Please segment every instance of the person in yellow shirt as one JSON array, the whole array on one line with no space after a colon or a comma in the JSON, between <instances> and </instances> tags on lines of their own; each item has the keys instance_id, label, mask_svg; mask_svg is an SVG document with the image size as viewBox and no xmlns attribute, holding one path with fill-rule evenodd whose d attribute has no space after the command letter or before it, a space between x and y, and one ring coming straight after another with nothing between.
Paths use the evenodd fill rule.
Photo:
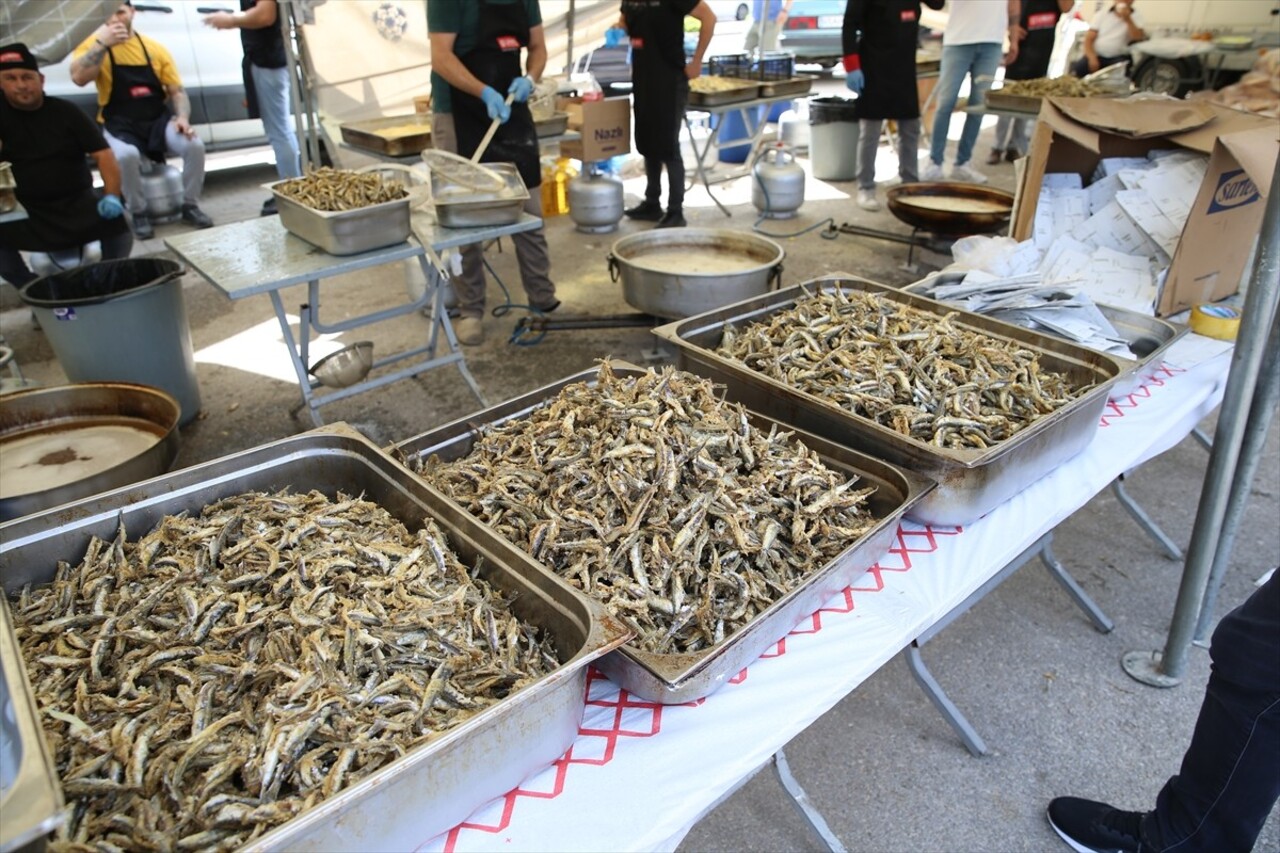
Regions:
<instances>
[{"instance_id":1,"label":"person in yellow shirt","mask_svg":"<svg viewBox=\"0 0 1280 853\"><path fill-rule=\"evenodd\" d=\"M190 123L190 102L170 53L163 45L132 30L135 11L130 0L123 0L111 17L72 52L71 80L79 86L96 85L99 107L98 120L103 126L106 140L121 167L123 186L136 237L148 240L154 233L141 180L141 157L162 163L169 153L182 158L184 196L181 211L182 220L198 228L212 227L213 221L198 207L205 174L205 148Z\"/></svg>"}]
</instances>

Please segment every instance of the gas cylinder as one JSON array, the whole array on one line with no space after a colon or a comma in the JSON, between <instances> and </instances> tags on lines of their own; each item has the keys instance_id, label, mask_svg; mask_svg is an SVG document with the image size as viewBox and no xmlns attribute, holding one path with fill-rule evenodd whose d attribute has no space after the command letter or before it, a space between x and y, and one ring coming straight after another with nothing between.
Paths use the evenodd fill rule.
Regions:
<instances>
[{"instance_id":1,"label":"gas cylinder","mask_svg":"<svg viewBox=\"0 0 1280 853\"><path fill-rule=\"evenodd\" d=\"M158 163L147 161L143 165L143 172L141 177L143 192L147 202L146 213L153 222L165 222L174 220L180 215L184 192L181 172L177 168L166 163Z\"/></svg>"},{"instance_id":2,"label":"gas cylinder","mask_svg":"<svg viewBox=\"0 0 1280 853\"><path fill-rule=\"evenodd\" d=\"M606 233L615 230L623 215L624 203L624 194L622 182L593 168L588 168L584 174L572 179L568 187L569 215L576 224L576 230L585 233Z\"/></svg>"},{"instance_id":3,"label":"gas cylinder","mask_svg":"<svg viewBox=\"0 0 1280 853\"><path fill-rule=\"evenodd\" d=\"M791 148L784 143L779 142L763 148L755 157L752 167L752 203L766 218L781 219L795 216L804 199L805 175L802 167L798 164Z\"/></svg>"}]
</instances>

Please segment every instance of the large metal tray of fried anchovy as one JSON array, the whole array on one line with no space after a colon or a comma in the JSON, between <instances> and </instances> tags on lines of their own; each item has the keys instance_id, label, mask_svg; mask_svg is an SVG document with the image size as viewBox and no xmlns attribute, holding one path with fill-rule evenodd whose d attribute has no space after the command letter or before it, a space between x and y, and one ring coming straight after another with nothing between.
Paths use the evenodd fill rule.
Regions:
<instances>
[{"instance_id":1,"label":"large metal tray of fried anchovy","mask_svg":"<svg viewBox=\"0 0 1280 853\"><path fill-rule=\"evenodd\" d=\"M784 422L920 473L939 485L906 513L908 518L924 524L968 525L1082 450L1094 437L1113 380L1123 370L1119 363L1104 354L1011 324L956 309L939 302L853 276L814 280L756 297L653 329L655 335L676 347L680 366L724 384L729 398ZM1074 400L1003 441L985 449L949 449L911 438L816 396L755 371L740 362L717 353L726 326L743 327L789 309L809 295L830 288L869 292L938 316L957 315L953 325L996 338L1012 340L1038 353L1042 369L1063 372L1074 385L1087 389Z\"/></svg>"},{"instance_id":2,"label":"large metal tray of fried anchovy","mask_svg":"<svg viewBox=\"0 0 1280 853\"><path fill-rule=\"evenodd\" d=\"M898 467L778 423L781 429L792 430L826 465L877 487L870 499L870 509L879 520L874 527L737 632L711 648L695 653L653 654L630 642L595 663L598 668L624 689L643 700L671 704L694 701L712 693L757 658L798 623L856 580L885 554L892 543L902 515L927 494L933 484ZM414 468L433 454L448 462L470 454L479 429L524 417L551 400L568 384L595 381L596 370L585 371L396 444L388 450ZM610 362L615 376L642 375L646 370L620 361ZM751 424L767 432L777 421L756 413L748 413Z\"/></svg>"},{"instance_id":3,"label":"large metal tray of fried anchovy","mask_svg":"<svg viewBox=\"0 0 1280 853\"><path fill-rule=\"evenodd\" d=\"M584 708L588 665L632 635L597 602L581 595L474 521L346 424L334 424L0 525L0 579L7 594L52 580L58 561L80 562L92 535L111 541L122 522L131 538L141 536L167 515L198 512L212 501L250 491L321 491L333 500L340 490L377 503L414 531L426 518L435 519L449 539L449 544L466 565L479 565L479 575L512 598L511 609L519 618L551 634L561 667L249 843L244 850L354 850L409 849L457 825L483 804L503 794L562 755L576 737Z\"/></svg>"},{"instance_id":4,"label":"large metal tray of fried anchovy","mask_svg":"<svg viewBox=\"0 0 1280 853\"><path fill-rule=\"evenodd\" d=\"M1137 389L1143 383L1143 371L1150 363L1158 364L1170 346L1189 331L1187 327L1134 311L1101 303L1094 304L1127 343L1133 356L1110 355L1123 366L1108 394L1111 400L1123 398ZM903 291L929 297L936 286L961 282L966 274L962 272L944 272L903 287Z\"/></svg>"}]
</instances>

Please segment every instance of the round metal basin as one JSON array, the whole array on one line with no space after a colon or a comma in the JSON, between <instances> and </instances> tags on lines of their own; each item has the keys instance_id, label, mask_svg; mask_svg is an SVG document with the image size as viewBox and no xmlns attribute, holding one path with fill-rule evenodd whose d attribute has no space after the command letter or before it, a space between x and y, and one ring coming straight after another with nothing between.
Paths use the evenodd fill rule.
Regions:
<instances>
[{"instance_id":1,"label":"round metal basin","mask_svg":"<svg viewBox=\"0 0 1280 853\"><path fill-rule=\"evenodd\" d=\"M624 299L636 309L665 319L679 319L696 315L767 292L780 281L785 252L776 242L756 235L721 229L689 228L655 229L621 238L613 244L608 260L611 277L615 282L621 279Z\"/></svg>"},{"instance_id":2,"label":"round metal basin","mask_svg":"<svg viewBox=\"0 0 1280 853\"><path fill-rule=\"evenodd\" d=\"M890 212L905 224L940 235L959 236L990 233L999 229L1010 218L1014 200L1013 195L1005 191L967 183L945 182L903 184L889 189L886 195Z\"/></svg>"},{"instance_id":3,"label":"round metal basin","mask_svg":"<svg viewBox=\"0 0 1280 853\"><path fill-rule=\"evenodd\" d=\"M121 383L87 383L19 391L0 398L0 521L6 521L115 488L164 474L175 461L181 441L177 427L182 409L174 397L154 387Z\"/></svg>"}]
</instances>

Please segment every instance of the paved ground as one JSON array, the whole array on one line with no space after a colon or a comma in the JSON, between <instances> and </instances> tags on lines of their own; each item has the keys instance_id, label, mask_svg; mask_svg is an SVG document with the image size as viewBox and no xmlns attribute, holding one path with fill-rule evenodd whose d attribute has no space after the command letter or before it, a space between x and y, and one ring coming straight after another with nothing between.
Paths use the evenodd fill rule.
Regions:
<instances>
[{"instance_id":1,"label":"paved ground","mask_svg":"<svg viewBox=\"0 0 1280 853\"><path fill-rule=\"evenodd\" d=\"M1149 805L1166 776L1175 772L1196 715L1208 667L1205 652L1194 649L1183 686L1163 691L1141 686L1124 675L1118 662L1123 651L1164 646L1182 565L1164 556L1105 491L1059 527L1055 543L1059 558L1117 624L1112 634L1098 635L1043 570L1028 565L925 648L932 671L993 749L986 758L972 759L897 660L885 667L788 746L791 767L848 849L870 851L1066 850L1042 817L1047 799L1060 793L1105 798L1132 809ZM204 413L184 430L180 465L195 464L304 430L311 424L290 414L299 397L267 297L231 302L193 273L184 281L187 315L196 352ZM821 239L822 222L853 222L902 234L907 230L887 212L867 214L851 204L852 183L811 183L798 217L760 223L785 248L785 285L844 270L889 283L908 284L924 272L902 269L908 248L900 243L847 236ZM487 341L466 351L467 361L490 402L501 401L614 356L641 363L654 354L655 341L644 327L552 332L536 346L515 347L506 341L521 311L486 319ZM348 420L380 443L398 441L477 410L478 404L450 367L324 408L327 420ZM755 777L692 830L682 850L803 850L817 847L767 771ZM607 273L606 257L614 240L643 228L625 221L614 235L582 235L567 216L546 223L564 313L600 316L633 311ZM1244 599L1265 570L1280 562L1280 442L1273 431L1251 493L1250 506L1219 601L1218 616ZM1182 548L1188 542L1208 454L1190 439L1132 474L1129 489ZM352 316L404 299L404 270L395 264L336 280L324 290L326 320ZM47 385L65 381L59 364L28 313L7 287L0 289L0 329L27 375ZM256 215L274 171L260 163L211 172L204 206L219 224ZM734 214L726 219L699 189L689 196L690 225L748 229L757 218L747 180L738 180L715 188ZM341 335L342 343L369 337L383 354L421 340L426 323L413 315ZM488 257L508 286L518 282L509 242ZM163 238L181 232L182 225L161 225L139 252L164 253ZM1280 821L1274 813L1255 849L1280 850ZM285 291L284 302L294 310L307 298L304 286ZM1011 187L1012 166L992 168L993 184ZM943 266L947 257L924 251L925 267ZM491 282L489 308L503 304L504 293Z\"/></svg>"}]
</instances>

